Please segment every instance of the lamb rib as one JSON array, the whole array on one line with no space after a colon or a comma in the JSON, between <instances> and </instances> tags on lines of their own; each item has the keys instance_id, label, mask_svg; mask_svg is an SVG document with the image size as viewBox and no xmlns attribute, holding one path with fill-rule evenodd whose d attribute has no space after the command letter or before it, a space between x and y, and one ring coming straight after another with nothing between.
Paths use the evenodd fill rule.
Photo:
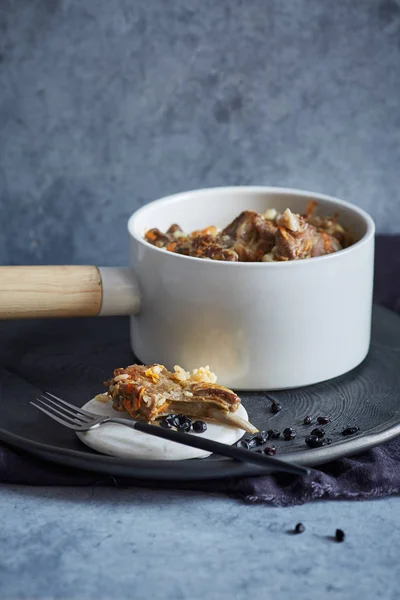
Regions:
<instances>
[{"instance_id":1,"label":"lamb rib","mask_svg":"<svg viewBox=\"0 0 400 600\"><path fill-rule=\"evenodd\" d=\"M109 396L113 402L113 408L118 411L126 412L135 419L152 422L170 413L181 413L191 417L210 419L242 429L247 432L254 433L258 431L251 423L235 414L241 402L239 397L232 391L211 381L205 381L207 376L185 374L189 377L182 376L183 370L174 373L169 371L161 365L132 365L122 369L115 369L113 378L107 382Z\"/></svg>"}]
</instances>

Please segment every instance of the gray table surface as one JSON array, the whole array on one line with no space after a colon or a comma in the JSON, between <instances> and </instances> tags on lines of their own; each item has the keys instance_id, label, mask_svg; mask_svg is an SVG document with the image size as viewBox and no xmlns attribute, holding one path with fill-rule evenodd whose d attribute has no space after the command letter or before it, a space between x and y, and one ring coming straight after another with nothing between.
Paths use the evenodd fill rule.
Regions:
<instances>
[{"instance_id":1,"label":"gray table surface","mask_svg":"<svg viewBox=\"0 0 400 600\"><path fill-rule=\"evenodd\" d=\"M265 505L251 505L226 497L202 493L139 489L30 487L3 485L0 489L0 600L97 599L206 600L331 599L400 599L400 497L361 502L317 502L291 508L275 508ZM378 240L377 261L381 266L376 283L378 299L392 307L399 306L397 289L389 283L397 281L398 240ZM4 365L17 365L24 376L29 353L20 354L20 340L35 339L35 324L3 323L0 358ZM123 364L123 346L111 343L114 338L108 337L116 364ZM329 537L338 526L348 534L343 544L334 543ZM304 535L294 536L287 533L299 520L307 526ZM96 359L99 369L106 366L107 359L97 352ZM48 357L41 337L40 356ZM64 331L63 343L66 353L70 351ZM75 347L76 365L83 361ZM390 264L383 256L392 256Z\"/></svg>"},{"instance_id":2,"label":"gray table surface","mask_svg":"<svg viewBox=\"0 0 400 600\"><path fill-rule=\"evenodd\" d=\"M27 598L44 600L53 598L68 599L189 599L297 599L328 598L399 599L400 569L399 565L400 499L396 497L364 502L321 502L290 508L275 508L265 505L249 505L227 497L187 492L159 491L142 489L74 488L3 486L0 490L0 598L6 600ZM340 545L329 538L338 526L346 532L346 541ZM291 535L287 531L301 520L307 528L302 535Z\"/></svg>"}]
</instances>

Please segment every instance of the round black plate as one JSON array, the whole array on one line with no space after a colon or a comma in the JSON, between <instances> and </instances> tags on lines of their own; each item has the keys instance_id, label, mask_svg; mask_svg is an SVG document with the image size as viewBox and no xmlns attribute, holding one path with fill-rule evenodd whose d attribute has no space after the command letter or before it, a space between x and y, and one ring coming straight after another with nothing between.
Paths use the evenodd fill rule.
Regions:
<instances>
[{"instance_id":1,"label":"round black plate","mask_svg":"<svg viewBox=\"0 0 400 600\"><path fill-rule=\"evenodd\" d=\"M28 351L19 362L20 369L17 375L28 375L34 386L6 370L0 371L0 440L56 463L109 474L144 479L193 480L260 474L266 471L256 466L214 456L209 458L185 461L165 461L125 460L95 453L79 441L74 433L48 418L30 405L29 401L37 395L38 389L51 391L80 406L99 390L99 383L111 373L113 367L122 366L133 360L126 347L126 333L121 332L127 325L126 320L109 320L106 324L96 319L96 325L86 320L80 324L58 322L58 333L47 325L36 323L27 325L29 340L33 333L40 342ZM267 393L244 393L240 394L252 422L262 429L282 429L289 426L296 428L297 436L294 441L276 440L277 457L290 462L313 466L341 457L357 453L384 442L400 434L400 317L385 309L375 306L370 353L364 363L349 374L322 384L273 394L283 406L277 415L272 414ZM308 450L304 440L316 423L316 418L321 415L330 417L330 423L325 426L326 433L333 441L332 445L320 449ZM359 435L344 437L340 432L348 425L357 425L360 429ZM93 328L102 328L102 339L108 335L107 344L98 342L100 333ZM312 416L312 425L303 425L303 418L307 415ZM351 332L343 332L343 345ZM79 348L76 347L76 334L80 335ZM58 353L54 348L58 343Z\"/></svg>"}]
</instances>

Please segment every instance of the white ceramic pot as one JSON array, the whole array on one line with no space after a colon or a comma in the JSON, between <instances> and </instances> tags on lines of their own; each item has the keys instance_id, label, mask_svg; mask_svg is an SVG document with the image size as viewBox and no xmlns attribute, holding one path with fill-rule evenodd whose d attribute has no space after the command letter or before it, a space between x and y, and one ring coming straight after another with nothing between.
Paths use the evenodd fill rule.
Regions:
<instances>
[{"instance_id":1,"label":"white ceramic pot","mask_svg":"<svg viewBox=\"0 0 400 600\"><path fill-rule=\"evenodd\" d=\"M148 204L133 214L128 225L130 240L130 268L99 268L92 266L76 266L0 267L0 318L29 318L131 314L131 345L136 356L145 363L162 363L171 369L176 363L188 369L207 365L218 374L220 383L239 390L270 390L309 385L338 376L357 366L367 356L370 340L374 246L374 223L367 214L355 206L328 196L295 190L263 187L233 187L198 190L168 197ZM241 263L213 261L174 254L150 245L142 238L146 229L156 227L164 231L174 222L189 231L211 225L224 226L246 209L263 212L270 206L282 211L286 208L302 213L310 200L317 200L319 215L339 214L340 222L356 234L358 242L345 250L325 256L303 260L271 263Z\"/></svg>"},{"instance_id":2,"label":"white ceramic pot","mask_svg":"<svg viewBox=\"0 0 400 600\"><path fill-rule=\"evenodd\" d=\"M148 204L133 214L128 225L130 240L130 262L138 281L140 293L140 309L131 319L131 336L133 352L145 363L157 362L172 368L176 363L188 369L208 364L218 375L219 383L240 390L273 390L309 385L341 375L359 365L367 354L370 342L374 251L374 223L366 213L355 206L329 196L296 190L264 187L227 187L192 191L164 198ZM206 260L170 253L149 244L142 238L146 229L156 227L163 231L175 222L188 231L212 225L224 226L245 209L264 212L270 206L282 211L289 206L294 212L303 212L310 199L318 201L318 214L339 214L339 221L355 233L359 241L345 250L326 256L304 260L272 263L235 263Z\"/></svg>"}]
</instances>

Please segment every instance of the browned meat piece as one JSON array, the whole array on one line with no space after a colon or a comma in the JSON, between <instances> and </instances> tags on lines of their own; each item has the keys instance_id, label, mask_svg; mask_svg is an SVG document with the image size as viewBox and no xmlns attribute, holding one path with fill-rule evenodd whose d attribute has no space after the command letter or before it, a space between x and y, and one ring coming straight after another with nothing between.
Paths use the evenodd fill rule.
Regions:
<instances>
[{"instance_id":1,"label":"browned meat piece","mask_svg":"<svg viewBox=\"0 0 400 600\"><path fill-rule=\"evenodd\" d=\"M170 413L182 413L192 417L207 418L241 428L252 434L258 430L247 421L234 414L240 404L240 398L232 391L222 386L206 381L198 381L183 377L179 371L172 373L161 365L133 365L126 368L115 369L113 378L107 383L109 395L113 402L113 408L118 411L127 412L135 419L151 422ZM186 376L191 375L180 369Z\"/></svg>"},{"instance_id":2,"label":"browned meat piece","mask_svg":"<svg viewBox=\"0 0 400 600\"><path fill-rule=\"evenodd\" d=\"M174 244L173 248L170 248L170 250L178 254L181 254L187 256L191 256L192 247L190 242L188 241L184 241Z\"/></svg>"},{"instance_id":3,"label":"browned meat piece","mask_svg":"<svg viewBox=\"0 0 400 600\"><path fill-rule=\"evenodd\" d=\"M279 228L276 237L276 245L274 249L274 254L278 260L287 260L302 259L319 256L331 253L341 249L340 244L336 238L325 232L320 232L303 217L292 213L288 208L278 220Z\"/></svg>"},{"instance_id":4,"label":"browned meat piece","mask_svg":"<svg viewBox=\"0 0 400 600\"><path fill-rule=\"evenodd\" d=\"M337 239L325 233L320 233L311 225L305 223L302 230L294 232L280 226L276 236L276 245L274 251L277 260L289 260L302 259L319 256L331 253L341 249L340 244Z\"/></svg>"},{"instance_id":5,"label":"browned meat piece","mask_svg":"<svg viewBox=\"0 0 400 600\"><path fill-rule=\"evenodd\" d=\"M314 237L314 241L312 250L310 256L313 257L321 256L323 255L332 253L342 249L342 246L337 238L324 232L318 232Z\"/></svg>"},{"instance_id":6,"label":"browned meat piece","mask_svg":"<svg viewBox=\"0 0 400 600\"><path fill-rule=\"evenodd\" d=\"M353 244L355 240L350 232L345 230L338 222L336 217L324 217L311 215L308 219L309 223L316 227L319 232L323 232L337 239L341 247L339 249L348 247Z\"/></svg>"},{"instance_id":7,"label":"browned meat piece","mask_svg":"<svg viewBox=\"0 0 400 600\"><path fill-rule=\"evenodd\" d=\"M202 255L206 249L214 246L218 244L216 240L216 236L209 234L201 234L194 237L192 241L193 255L195 256Z\"/></svg>"},{"instance_id":8,"label":"browned meat piece","mask_svg":"<svg viewBox=\"0 0 400 600\"><path fill-rule=\"evenodd\" d=\"M205 249L204 253L203 253L202 257L211 259L216 260L234 262L238 262L239 258L237 251L227 248L223 248L217 245L213 245Z\"/></svg>"},{"instance_id":9,"label":"browned meat piece","mask_svg":"<svg viewBox=\"0 0 400 600\"><path fill-rule=\"evenodd\" d=\"M146 242L147 241L153 245L161 248L166 246L170 241L170 239L167 235L160 232L157 228L153 228L146 232L144 238L145 236Z\"/></svg>"},{"instance_id":10,"label":"browned meat piece","mask_svg":"<svg viewBox=\"0 0 400 600\"><path fill-rule=\"evenodd\" d=\"M154 245L169 251L189 256L223 261L260 262L267 262L303 259L332 253L347 247L355 242L353 235L338 223L336 216L319 216L315 215L316 203L312 200L308 205L304 215L294 214L287 208L281 216L275 209L269 207L263 215L253 211L244 211L220 232L214 225L186 235L177 224L172 224L165 235L157 229L152 229L145 234L145 239Z\"/></svg>"},{"instance_id":11,"label":"browned meat piece","mask_svg":"<svg viewBox=\"0 0 400 600\"><path fill-rule=\"evenodd\" d=\"M145 233L145 239L151 244L161 248L165 248L171 251L176 251L175 248L179 240L181 244L184 244L188 236L185 235L179 225L174 224L169 227L165 235L156 228L151 229Z\"/></svg>"},{"instance_id":12,"label":"browned meat piece","mask_svg":"<svg viewBox=\"0 0 400 600\"><path fill-rule=\"evenodd\" d=\"M238 257L237 253L230 249L224 247L221 243L221 237L219 236L208 234L207 233L194 236L190 242L187 240L178 241L174 248L174 252L191 256L202 258L210 258L215 260L232 261L237 261Z\"/></svg>"},{"instance_id":13,"label":"browned meat piece","mask_svg":"<svg viewBox=\"0 0 400 600\"><path fill-rule=\"evenodd\" d=\"M275 243L275 236L277 229L276 225L272 220L267 220L259 213L252 211L244 211L229 225L221 232L222 239L231 238L232 242L232 247L237 253L240 261L256 261L261 260L264 255L271 251Z\"/></svg>"},{"instance_id":14,"label":"browned meat piece","mask_svg":"<svg viewBox=\"0 0 400 600\"><path fill-rule=\"evenodd\" d=\"M181 228L178 224L172 224L168 229L166 233L168 234L166 235L172 235L176 233L177 232L183 233L182 229Z\"/></svg>"},{"instance_id":15,"label":"browned meat piece","mask_svg":"<svg viewBox=\"0 0 400 600\"><path fill-rule=\"evenodd\" d=\"M304 225L301 231L291 231L284 227L279 228L276 235L276 242L274 250L274 254L278 260L290 260L307 258L312 249L314 240L313 239L314 235L316 232L314 228Z\"/></svg>"}]
</instances>

